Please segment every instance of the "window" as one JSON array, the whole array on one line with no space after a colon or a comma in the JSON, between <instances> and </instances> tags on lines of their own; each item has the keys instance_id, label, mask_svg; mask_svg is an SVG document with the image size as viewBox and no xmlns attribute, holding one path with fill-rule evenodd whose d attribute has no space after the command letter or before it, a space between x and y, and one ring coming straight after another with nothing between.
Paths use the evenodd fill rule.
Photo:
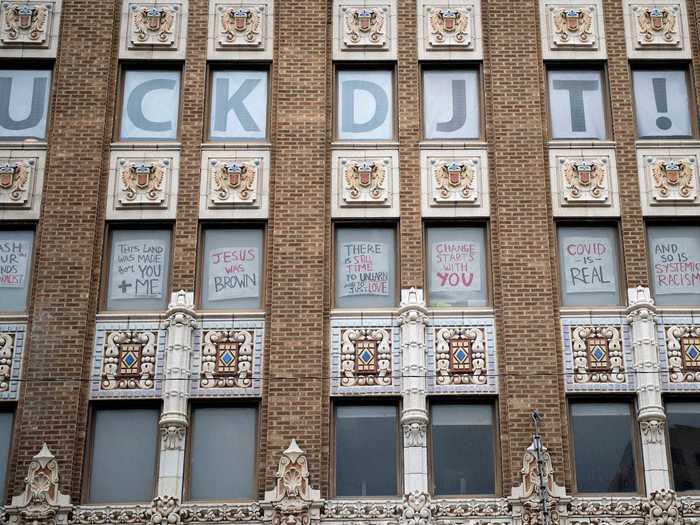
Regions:
<instances>
[{"instance_id":1,"label":"window","mask_svg":"<svg viewBox=\"0 0 700 525\"><path fill-rule=\"evenodd\" d=\"M145 502L153 499L157 458L158 428L159 409L155 408L134 408L132 409L95 409L93 417L93 432L89 488L89 503L124 502Z\"/></svg>"},{"instance_id":2,"label":"window","mask_svg":"<svg viewBox=\"0 0 700 525\"><path fill-rule=\"evenodd\" d=\"M675 491L683 491L700 490L700 402L668 402L666 406L667 421L670 444Z\"/></svg>"},{"instance_id":3,"label":"window","mask_svg":"<svg viewBox=\"0 0 700 525\"><path fill-rule=\"evenodd\" d=\"M377 405L353 406L336 406L335 413L335 493L340 497L390 496L398 494L397 479L398 454L397 437L397 410L395 406L381 406Z\"/></svg>"},{"instance_id":4,"label":"window","mask_svg":"<svg viewBox=\"0 0 700 525\"><path fill-rule=\"evenodd\" d=\"M336 231L336 306L343 308L386 307L394 306L396 301L396 275L395 233L393 228L338 227Z\"/></svg>"},{"instance_id":5,"label":"window","mask_svg":"<svg viewBox=\"0 0 700 525\"><path fill-rule=\"evenodd\" d=\"M260 308L263 276L262 269L262 262L264 246L262 229L207 229L204 233L204 261L201 288L201 302L203 307L215 309L253 309Z\"/></svg>"},{"instance_id":6,"label":"window","mask_svg":"<svg viewBox=\"0 0 700 525\"><path fill-rule=\"evenodd\" d=\"M563 290L563 306L599 306L620 304L620 268L618 252L618 236L616 228L610 227L593 226L591 227L560 227L558 231L559 237L560 271Z\"/></svg>"},{"instance_id":7,"label":"window","mask_svg":"<svg viewBox=\"0 0 700 525\"><path fill-rule=\"evenodd\" d=\"M494 425L493 406L489 404L434 404L431 409L431 435L432 469L434 493L438 495L458 495L495 494L495 453L494 440L495 434Z\"/></svg>"},{"instance_id":8,"label":"window","mask_svg":"<svg viewBox=\"0 0 700 525\"><path fill-rule=\"evenodd\" d=\"M649 248L654 295L657 305L700 305L700 226L677 226L654 226L648 228Z\"/></svg>"},{"instance_id":9,"label":"window","mask_svg":"<svg viewBox=\"0 0 700 525\"><path fill-rule=\"evenodd\" d=\"M632 433L634 424L630 405L626 403L577 403L571 404L571 418L577 489L579 493L610 493L637 492L636 463L636 448Z\"/></svg>"},{"instance_id":10,"label":"window","mask_svg":"<svg viewBox=\"0 0 700 525\"><path fill-rule=\"evenodd\" d=\"M338 72L338 92L337 137L342 140L389 140L394 139L393 71L377 70L346 70Z\"/></svg>"},{"instance_id":11,"label":"window","mask_svg":"<svg viewBox=\"0 0 700 525\"><path fill-rule=\"evenodd\" d=\"M260 70L220 70L212 73L210 121L210 139L215 140L254 140L265 139L267 135L268 72Z\"/></svg>"},{"instance_id":12,"label":"window","mask_svg":"<svg viewBox=\"0 0 700 525\"><path fill-rule=\"evenodd\" d=\"M488 302L487 251L485 240L485 229L481 227L428 227L427 232L429 301L431 306L486 306Z\"/></svg>"},{"instance_id":13,"label":"window","mask_svg":"<svg viewBox=\"0 0 700 525\"><path fill-rule=\"evenodd\" d=\"M176 140L178 136L178 126L180 99L180 71L162 70L151 71L141 70L125 70L123 74L123 98L122 103L120 140L125 141L139 140L168 141Z\"/></svg>"},{"instance_id":14,"label":"window","mask_svg":"<svg viewBox=\"0 0 700 525\"><path fill-rule=\"evenodd\" d=\"M41 140L46 140L50 89L52 72L48 70L40 70L0 69L0 139L13 140L22 140L30 138Z\"/></svg>"},{"instance_id":15,"label":"window","mask_svg":"<svg viewBox=\"0 0 700 525\"><path fill-rule=\"evenodd\" d=\"M552 139L595 139L602 140L607 138L603 75L601 70L597 69L583 70L557 69L549 71L548 79L549 85L549 103L551 122Z\"/></svg>"},{"instance_id":16,"label":"window","mask_svg":"<svg viewBox=\"0 0 700 525\"><path fill-rule=\"evenodd\" d=\"M106 305L109 310L161 310L167 305L169 284L170 241L170 232L166 230L133 230L121 229L112 231L108 291Z\"/></svg>"},{"instance_id":17,"label":"window","mask_svg":"<svg viewBox=\"0 0 700 525\"><path fill-rule=\"evenodd\" d=\"M480 107L479 74L476 69L456 70L440 70L434 69L424 71L423 76L424 102L423 102L425 137L429 139L480 139Z\"/></svg>"},{"instance_id":18,"label":"window","mask_svg":"<svg viewBox=\"0 0 700 525\"><path fill-rule=\"evenodd\" d=\"M28 293L30 286L31 276L34 232L29 230L9 231L0 231L0 312L26 312Z\"/></svg>"},{"instance_id":19,"label":"window","mask_svg":"<svg viewBox=\"0 0 700 525\"><path fill-rule=\"evenodd\" d=\"M233 407L198 407L192 409L192 433L189 492L191 500L216 500L253 499L256 491L254 486L255 474L256 429L257 413L255 408Z\"/></svg>"},{"instance_id":20,"label":"window","mask_svg":"<svg viewBox=\"0 0 700 525\"><path fill-rule=\"evenodd\" d=\"M7 411L0 411L0 493L3 503L6 499L7 479L7 474L12 436L13 424L14 416L13 412Z\"/></svg>"},{"instance_id":21,"label":"window","mask_svg":"<svg viewBox=\"0 0 700 525\"><path fill-rule=\"evenodd\" d=\"M640 138L684 138L693 136L691 120L690 100L688 90L688 72L684 69L660 69L638 68L633 71L633 76L637 131Z\"/></svg>"}]
</instances>

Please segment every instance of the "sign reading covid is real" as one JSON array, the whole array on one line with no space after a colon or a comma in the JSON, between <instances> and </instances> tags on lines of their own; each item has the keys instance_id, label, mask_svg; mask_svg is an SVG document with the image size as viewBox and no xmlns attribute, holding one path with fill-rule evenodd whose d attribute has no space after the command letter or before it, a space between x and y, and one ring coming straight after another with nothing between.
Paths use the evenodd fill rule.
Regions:
<instances>
[{"instance_id":1,"label":"sign reading covid is real","mask_svg":"<svg viewBox=\"0 0 700 525\"><path fill-rule=\"evenodd\" d=\"M615 247L612 241L604 237L569 237L564 240L563 247L563 277L565 284L565 290L566 294L589 293L615 293L618 289L616 269L616 254Z\"/></svg>"}]
</instances>

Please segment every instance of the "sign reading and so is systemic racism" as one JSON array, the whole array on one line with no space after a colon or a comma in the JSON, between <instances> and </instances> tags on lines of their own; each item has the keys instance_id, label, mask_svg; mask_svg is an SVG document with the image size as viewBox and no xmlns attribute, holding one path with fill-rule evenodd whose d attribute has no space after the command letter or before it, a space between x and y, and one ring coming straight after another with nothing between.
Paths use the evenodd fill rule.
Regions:
<instances>
[{"instance_id":1,"label":"sign reading and so is systemic racism","mask_svg":"<svg viewBox=\"0 0 700 525\"><path fill-rule=\"evenodd\" d=\"M26 285L29 267L29 261L32 247L30 241L22 240L0 239L0 288L22 288Z\"/></svg>"},{"instance_id":2,"label":"sign reading and so is systemic racism","mask_svg":"<svg viewBox=\"0 0 700 525\"><path fill-rule=\"evenodd\" d=\"M356 241L342 244L340 248L342 268L340 297L359 296L386 296L390 295L389 278L389 259L391 255L386 244L377 242Z\"/></svg>"},{"instance_id":3,"label":"sign reading and so is systemic racism","mask_svg":"<svg viewBox=\"0 0 700 525\"><path fill-rule=\"evenodd\" d=\"M434 292L480 292L482 288L481 274L482 260L482 247L478 243L466 241L444 241L433 243L431 247L431 263L430 290Z\"/></svg>"},{"instance_id":4,"label":"sign reading and so is systemic racism","mask_svg":"<svg viewBox=\"0 0 700 525\"><path fill-rule=\"evenodd\" d=\"M564 241L563 264L563 278L565 282L565 293L617 293L618 285L616 281L616 255L615 248L611 240L603 237L599 238L587 237L569 237Z\"/></svg>"},{"instance_id":5,"label":"sign reading and so is systemic racism","mask_svg":"<svg viewBox=\"0 0 700 525\"><path fill-rule=\"evenodd\" d=\"M259 252L258 247L233 247L211 250L207 255L207 264L209 269L208 284L208 298L212 301L217 301L258 297L260 295Z\"/></svg>"},{"instance_id":6,"label":"sign reading and so is systemic racism","mask_svg":"<svg viewBox=\"0 0 700 525\"><path fill-rule=\"evenodd\" d=\"M654 289L657 294L693 293L700 293L700 244L697 238L687 237L678 237L671 240L654 240L651 244L654 280Z\"/></svg>"},{"instance_id":7,"label":"sign reading and so is systemic racism","mask_svg":"<svg viewBox=\"0 0 700 525\"><path fill-rule=\"evenodd\" d=\"M139 299L159 299L163 297L164 290L167 277L167 242L160 240L127 240L119 242L115 242L112 249L110 295L110 300Z\"/></svg>"}]
</instances>

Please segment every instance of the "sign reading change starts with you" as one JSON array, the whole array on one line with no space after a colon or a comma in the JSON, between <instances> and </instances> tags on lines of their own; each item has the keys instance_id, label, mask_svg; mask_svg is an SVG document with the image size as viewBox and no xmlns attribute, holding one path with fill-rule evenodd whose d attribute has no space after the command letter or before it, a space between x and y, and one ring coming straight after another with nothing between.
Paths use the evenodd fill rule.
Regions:
<instances>
[{"instance_id":1,"label":"sign reading change starts with you","mask_svg":"<svg viewBox=\"0 0 700 525\"><path fill-rule=\"evenodd\" d=\"M481 275L481 249L478 244L470 242L448 241L433 243L431 247L432 261L432 271L430 277L430 289L434 291L461 291L478 292L482 290Z\"/></svg>"}]
</instances>

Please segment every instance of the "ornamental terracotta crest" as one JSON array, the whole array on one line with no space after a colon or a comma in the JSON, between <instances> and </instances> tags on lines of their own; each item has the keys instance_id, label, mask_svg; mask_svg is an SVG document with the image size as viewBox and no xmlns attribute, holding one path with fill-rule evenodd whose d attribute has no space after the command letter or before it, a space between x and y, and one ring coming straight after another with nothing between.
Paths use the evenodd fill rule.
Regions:
<instances>
[{"instance_id":1,"label":"ornamental terracotta crest","mask_svg":"<svg viewBox=\"0 0 700 525\"><path fill-rule=\"evenodd\" d=\"M385 185L387 173L387 162L367 161L345 161L344 176L345 184L344 199L349 202L355 201L360 202L371 202L386 201L388 197Z\"/></svg>"},{"instance_id":2,"label":"ornamental terracotta crest","mask_svg":"<svg viewBox=\"0 0 700 525\"><path fill-rule=\"evenodd\" d=\"M226 7L221 14L221 23L222 29L220 35L220 44L224 46L228 45L247 44L245 45L258 44L260 40L261 16L256 9L243 7Z\"/></svg>"},{"instance_id":3,"label":"ornamental terracotta crest","mask_svg":"<svg viewBox=\"0 0 700 525\"><path fill-rule=\"evenodd\" d=\"M436 381L438 385L469 384L483 385L487 383L487 369L484 330L478 328L442 328L437 331L436 340L436 366L437 374Z\"/></svg>"},{"instance_id":4,"label":"ornamental terracotta crest","mask_svg":"<svg viewBox=\"0 0 700 525\"><path fill-rule=\"evenodd\" d=\"M565 182L564 195L564 200L568 202L596 202L607 201L609 195L607 169L605 163L599 160L562 160L561 167Z\"/></svg>"},{"instance_id":5,"label":"ornamental terracotta crest","mask_svg":"<svg viewBox=\"0 0 700 525\"><path fill-rule=\"evenodd\" d=\"M173 25L175 21L175 17L174 8L153 6L151 7L133 6L133 18L134 26L132 34L132 44L167 45L173 44Z\"/></svg>"},{"instance_id":6,"label":"ornamental terracotta crest","mask_svg":"<svg viewBox=\"0 0 700 525\"><path fill-rule=\"evenodd\" d=\"M341 364L341 386L367 386L392 385L391 364L391 356L390 333L386 330L377 328L375 329L349 329L342 332Z\"/></svg>"},{"instance_id":7,"label":"ornamental terracotta crest","mask_svg":"<svg viewBox=\"0 0 700 525\"><path fill-rule=\"evenodd\" d=\"M9 392L10 386L12 363L14 351L15 334L0 333L0 392Z\"/></svg>"},{"instance_id":8,"label":"ornamental terracotta crest","mask_svg":"<svg viewBox=\"0 0 700 525\"><path fill-rule=\"evenodd\" d=\"M374 7L346 8L344 15L345 27L345 45L350 46L384 46L386 42L385 17L382 8Z\"/></svg>"},{"instance_id":9,"label":"ornamental terracotta crest","mask_svg":"<svg viewBox=\"0 0 700 525\"><path fill-rule=\"evenodd\" d=\"M5 163L0 163L0 204L24 204L28 197L27 187L34 161L20 161ZM7 194L9 198L9 202L4 202L2 194Z\"/></svg>"},{"instance_id":10,"label":"ornamental terracotta crest","mask_svg":"<svg viewBox=\"0 0 700 525\"><path fill-rule=\"evenodd\" d=\"M560 44L570 43L571 37L576 36L579 42L584 43L589 42L593 33L592 29L593 19L586 9L580 8L570 8L568 9L559 9L553 13L553 18L555 29L555 34L557 35Z\"/></svg>"},{"instance_id":11,"label":"ornamental terracotta crest","mask_svg":"<svg viewBox=\"0 0 700 525\"><path fill-rule=\"evenodd\" d=\"M476 187L476 171L472 162L462 161L433 161L433 176L435 183L435 188L433 197L435 201L451 201L476 202L478 198Z\"/></svg>"},{"instance_id":12,"label":"ornamental terracotta crest","mask_svg":"<svg viewBox=\"0 0 700 525\"><path fill-rule=\"evenodd\" d=\"M231 197L231 193L235 192L238 198L242 201L252 201L255 193L254 188L258 170L258 163L251 161L247 162L227 161L218 161L212 160L214 189L219 200L227 200Z\"/></svg>"},{"instance_id":13,"label":"ornamental terracotta crest","mask_svg":"<svg viewBox=\"0 0 700 525\"><path fill-rule=\"evenodd\" d=\"M652 7L654 8L641 8L638 16L639 32L642 39L640 43L645 44L657 43L659 35L664 43L676 43L677 25L677 16L670 9L666 8Z\"/></svg>"},{"instance_id":14,"label":"ornamental terracotta crest","mask_svg":"<svg viewBox=\"0 0 700 525\"><path fill-rule=\"evenodd\" d=\"M202 360L200 386L207 389L212 388L246 388L252 386L253 348L253 333L249 331L209 331L204 334L204 343L202 349Z\"/></svg>"},{"instance_id":15,"label":"ornamental terracotta crest","mask_svg":"<svg viewBox=\"0 0 700 525\"><path fill-rule=\"evenodd\" d=\"M128 389L152 389L155 385L155 369L157 338L156 333L148 331L139 332L135 331L127 331L125 332L112 332L107 334L103 360L101 389L105 390Z\"/></svg>"},{"instance_id":16,"label":"ornamental terracotta crest","mask_svg":"<svg viewBox=\"0 0 700 525\"><path fill-rule=\"evenodd\" d=\"M620 328L615 326L580 326L572 329L572 342L574 381L578 383L622 383L626 382Z\"/></svg>"},{"instance_id":17,"label":"ornamental terracotta crest","mask_svg":"<svg viewBox=\"0 0 700 525\"><path fill-rule=\"evenodd\" d=\"M650 170L654 181L654 200L687 200L694 201L698 195L694 184L695 174L695 167L693 162L685 159L678 159L674 160L657 160L651 164Z\"/></svg>"},{"instance_id":18,"label":"ornamental terracotta crest","mask_svg":"<svg viewBox=\"0 0 700 525\"><path fill-rule=\"evenodd\" d=\"M470 20L466 9L450 9L432 8L430 17L431 33L431 40L434 45L443 45L453 43L459 45L468 45L472 39L469 30Z\"/></svg>"},{"instance_id":19,"label":"ornamental terracotta crest","mask_svg":"<svg viewBox=\"0 0 700 525\"><path fill-rule=\"evenodd\" d=\"M7 27L2 28L2 40L8 43L17 43L40 44L46 40L47 34L46 30L49 13L49 7L44 5L32 5L21 3L7 3L3 5L5 25Z\"/></svg>"},{"instance_id":20,"label":"ornamental terracotta crest","mask_svg":"<svg viewBox=\"0 0 700 525\"><path fill-rule=\"evenodd\" d=\"M667 340L667 347L670 381L673 383L700 383L700 326L688 325L677 325L669 327L666 332Z\"/></svg>"},{"instance_id":21,"label":"ornamental terracotta crest","mask_svg":"<svg viewBox=\"0 0 700 525\"><path fill-rule=\"evenodd\" d=\"M151 162L133 162L122 160L120 171L121 185L119 200L122 205L129 204L160 204L165 201L164 183L166 175L166 169L170 162L166 160Z\"/></svg>"}]
</instances>

